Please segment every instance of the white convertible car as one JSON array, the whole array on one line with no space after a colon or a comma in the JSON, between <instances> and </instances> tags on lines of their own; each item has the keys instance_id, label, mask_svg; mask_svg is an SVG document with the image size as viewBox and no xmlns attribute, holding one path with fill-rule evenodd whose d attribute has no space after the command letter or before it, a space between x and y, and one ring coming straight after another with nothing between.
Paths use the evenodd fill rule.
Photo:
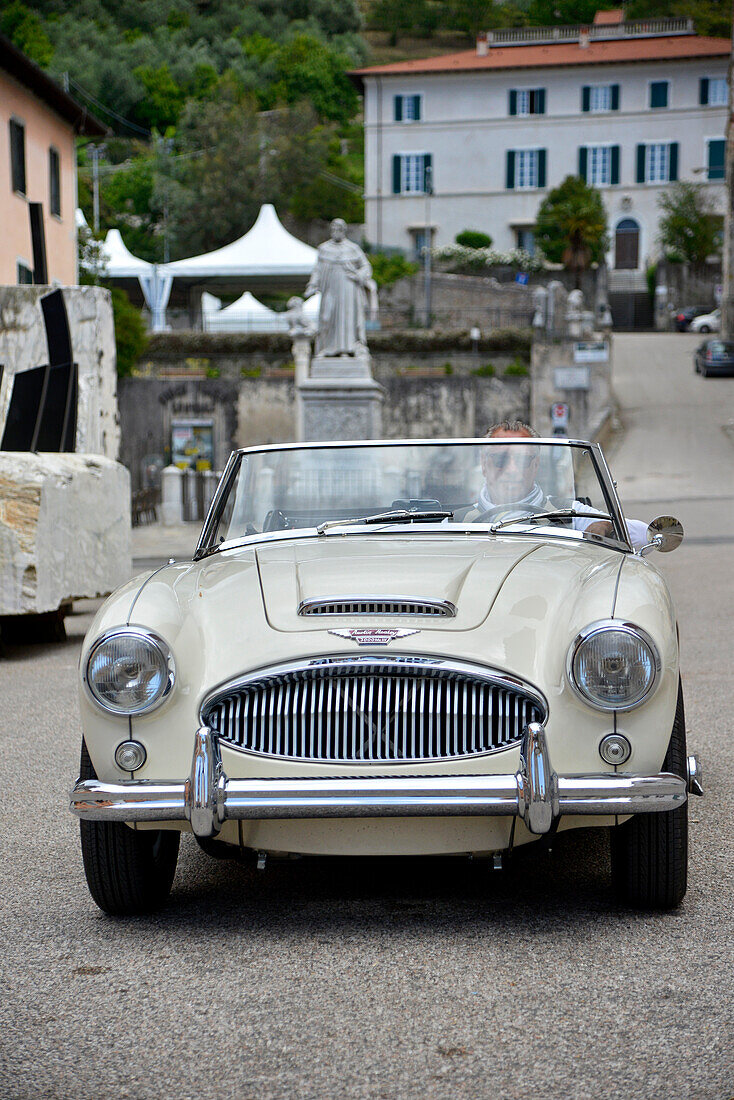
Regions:
<instances>
[{"instance_id":1,"label":"white convertible car","mask_svg":"<svg viewBox=\"0 0 734 1100\"><path fill-rule=\"evenodd\" d=\"M181 832L191 832L211 854L254 852L262 866L268 855L469 855L493 858L558 829L610 826L613 878L626 904L671 908L687 890L687 794L702 792L697 758L687 755L675 612L666 583L647 558L647 551L674 549L683 533L669 517L650 524L648 545L634 551L612 480L599 446L573 440L497 440L377 442L273 446L237 451L229 459L193 557L136 577L103 603L81 651L82 773L71 794L71 810L80 817L83 860L92 897L109 914L134 914L160 906L172 887Z\"/></svg>"}]
</instances>

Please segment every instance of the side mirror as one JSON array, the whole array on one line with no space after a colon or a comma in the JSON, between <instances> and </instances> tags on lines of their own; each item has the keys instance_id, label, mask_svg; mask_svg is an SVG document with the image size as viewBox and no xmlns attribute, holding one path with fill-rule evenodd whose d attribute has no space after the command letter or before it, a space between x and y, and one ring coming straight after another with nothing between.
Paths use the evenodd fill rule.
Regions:
<instances>
[{"instance_id":1,"label":"side mirror","mask_svg":"<svg viewBox=\"0 0 734 1100\"><path fill-rule=\"evenodd\" d=\"M650 524L647 531L648 543L640 549L639 554L643 557L654 550L666 553L675 550L683 540L684 534L683 525L673 516L661 516L653 520Z\"/></svg>"}]
</instances>

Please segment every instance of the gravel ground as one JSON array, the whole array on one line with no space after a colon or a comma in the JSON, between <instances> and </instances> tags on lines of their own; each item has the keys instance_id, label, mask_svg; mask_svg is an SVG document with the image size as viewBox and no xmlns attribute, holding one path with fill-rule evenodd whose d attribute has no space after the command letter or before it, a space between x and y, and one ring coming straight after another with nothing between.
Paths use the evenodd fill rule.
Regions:
<instances>
[{"instance_id":1,"label":"gravel ground","mask_svg":"<svg viewBox=\"0 0 734 1100\"><path fill-rule=\"evenodd\" d=\"M272 863L260 874L251 865L212 861L185 837L170 906L154 918L109 920L93 907L83 879L76 824L66 810L66 793L78 766L77 654L94 605L78 603L64 645L9 646L0 664L0 758L4 790L0 818L3 857L2 984L0 999L0 1098L194 1098L224 1100L284 1098L556 1099L592 1100L730 1100L734 1095L732 824L732 549L734 545L734 449L720 428L733 415L734 379L693 379L691 337L618 337L616 375L626 433L611 461L631 514L644 518L677 507L691 536L673 556L655 558L671 583L679 609L690 744L704 759L707 798L691 803L691 887L679 911L642 915L616 906L610 896L607 839L602 831L566 834L519 852L505 872L459 860L307 860ZM161 530L135 535L137 563L186 552Z\"/></svg>"}]
</instances>

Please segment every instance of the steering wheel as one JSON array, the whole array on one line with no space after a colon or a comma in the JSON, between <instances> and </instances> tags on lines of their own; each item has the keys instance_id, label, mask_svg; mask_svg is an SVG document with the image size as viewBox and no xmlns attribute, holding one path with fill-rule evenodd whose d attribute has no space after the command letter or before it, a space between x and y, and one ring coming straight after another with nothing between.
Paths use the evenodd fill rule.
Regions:
<instances>
[{"instance_id":1,"label":"steering wheel","mask_svg":"<svg viewBox=\"0 0 734 1100\"><path fill-rule=\"evenodd\" d=\"M263 524L262 532L270 532L275 531L288 530L292 528L289 518L280 509L272 509L266 515Z\"/></svg>"}]
</instances>

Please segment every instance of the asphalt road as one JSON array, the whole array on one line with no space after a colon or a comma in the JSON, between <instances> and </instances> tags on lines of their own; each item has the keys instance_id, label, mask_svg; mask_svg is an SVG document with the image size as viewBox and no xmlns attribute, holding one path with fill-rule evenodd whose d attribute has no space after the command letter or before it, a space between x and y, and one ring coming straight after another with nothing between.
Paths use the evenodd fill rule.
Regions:
<instances>
[{"instance_id":1,"label":"asphalt road","mask_svg":"<svg viewBox=\"0 0 734 1100\"><path fill-rule=\"evenodd\" d=\"M580 1098L599 1100L729 1100L734 1094L732 826L732 654L734 511L734 440L724 427L734 419L734 378L703 380L692 374L693 336L617 336L615 374L625 431L609 448L628 514L645 519L661 512L678 514L689 538L676 553L654 559L670 580L679 608L690 743L704 761L707 797L692 804L691 883L684 905L671 915L638 914L611 901L604 836L600 831L558 837L550 853L539 846L523 850L506 873L462 861L300 861L271 866L262 875L238 863L210 861L185 837L170 906L153 918L123 921L106 918L91 903L82 874L76 823L66 811L66 792L76 773L80 740L76 704L76 658L92 607L79 604L65 644L9 647L0 664L1 841L3 870L0 1023L0 1096L4 1098L193 1098L227 1100L282 1098Z\"/></svg>"}]
</instances>

